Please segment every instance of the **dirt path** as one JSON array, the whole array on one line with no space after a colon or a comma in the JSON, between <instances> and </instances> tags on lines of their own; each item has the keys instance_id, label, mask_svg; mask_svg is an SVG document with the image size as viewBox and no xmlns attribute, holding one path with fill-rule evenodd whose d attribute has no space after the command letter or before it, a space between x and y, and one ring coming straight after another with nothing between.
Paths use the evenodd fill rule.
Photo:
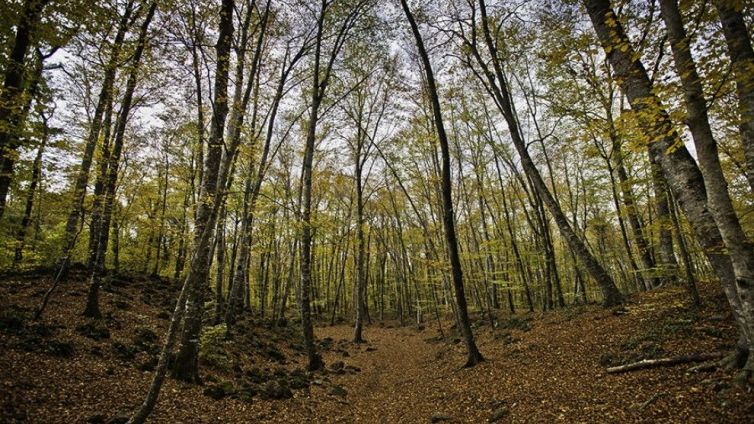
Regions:
<instances>
[{"instance_id":1,"label":"dirt path","mask_svg":"<svg viewBox=\"0 0 754 424\"><path fill-rule=\"evenodd\" d=\"M434 385L436 377L432 364L434 351L422 338L423 334L411 329L373 327L368 330L368 343L360 346L344 343L348 348L349 356L344 358L340 352L329 352L324 359L331 365L339 360L362 370L353 374L340 376L333 379L334 383L342 385L348 392L345 398L349 404L341 411L334 411L334 418L359 422L410 422L424 415L428 418L433 412L430 407L436 403ZM331 337L335 340L345 341L350 339L352 328L344 326L319 329L319 337Z\"/></svg>"},{"instance_id":2,"label":"dirt path","mask_svg":"<svg viewBox=\"0 0 754 424\"><path fill-rule=\"evenodd\" d=\"M605 372L607 366L647 357L658 357L726 350L727 336L723 333L733 330L709 306L703 317L684 308L682 291L648 293L619 313L595 307L551 314L509 318L501 316L501 326L491 332L488 327L477 330L478 345L488 360L473 369L460 369L465 359L463 343L448 344L432 342L436 329L370 327L364 332L373 350L350 344L351 328L346 326L319 328L317 336L334 338L335 347L324 356L329 366L338 361L361 369L360 373L332 376L330 384L342 386L349 393L338 402L316 402L311 416L327 422L372 422L399 423L429 422L433 415L446 416L449 422L497 422L681 422L686 423L739 422L742 415L754 419L754 395L737 388L721 373L689 373L686 365L613 375ZM314 388L310 400L323 399ZM350 356L344 358L338 347L346 348Z\"/></svg>"}]
</instances>

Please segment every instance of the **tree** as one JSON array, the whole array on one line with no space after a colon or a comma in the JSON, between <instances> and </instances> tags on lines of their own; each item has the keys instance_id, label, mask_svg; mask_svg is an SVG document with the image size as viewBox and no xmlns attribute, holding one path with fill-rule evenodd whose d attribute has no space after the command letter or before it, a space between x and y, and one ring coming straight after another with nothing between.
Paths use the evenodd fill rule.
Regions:
<instances>
[{"instance_id":1,"label":"tree","mask_svg":"<svg viewBox=\"0 0 754 424\"><path fill-rule=\"evenodd\" d=\"M361 0L352 5L345 5L334 0L322 0L316 16L316 33L314 45L310 110L308 120L302 169L301 225L300 264L301 272L300 299L303 331L308 358L308 369L312 371L323 367L323 362L315 347L310 305L312 245L312 169L320 110L326 95L337 59L344 45L362 12L369 2L365 0ZM323 44L326 37L333 40L329 46ZM345 9L338 10L340 6ZM339 18L332 22L335 17Z\"/></svg>"},{"instance_id":2,"label":"tree","mask_svg":"<svg viewBox=\"0 0 754 424\"><path fill-rule=\"evenodd\" d=\"M441 150L442 164L442 217L449 259L450 260L452 277L459 317L460 328L467 348L467 360L465 366L470 367L476 365L484 360L476 345L471 328L463 282L463 272L461 264L455 227L453 207L451 177L449 144L444 125L437 88L430 60L425 48L423 40L414 16L405 0L401 0L401 5L412 32L426 77L427 90L430 98L434 123Z\"/></svg>"},{"instance_id":3,"label":"tree","mask_svg":"<svg viewBox=\"0 0 754 424\"><path fill-rule=\"evenodd\" d=\"M741 142L746 160L746 175L751 190L754 191L754 74L751 70L754 66L754 50L752 46L750 32L747 30L743 12L744 3L731 0L715 0L713 3L718 13L722 26L735 79L740 119L740 127Z\"/></svg>"},{"instance_id":4,"label":"tree","mask_svg":"<svg viewBox=\"0 0 754 424\"><path fill-rule=\"evenodd\" d=\"M711 181L713 193L706 189L705 179L674 128L662 103L652 90L652 84L641 62L634 58L635 53L619 21L607 0L586 0L585 5L596 32L626 96L645 127L650 130L649 153L660 165L674 195L678 200L692 226L697 239L705 250L705 254L718 275L733 310L741 335L739 350L745 352L752 349L751 333L752 327L752 285L747 283L750 278L746 259L750 256L740 250L741 245L727 245L732 257L720 249L731 240L730 227L720 227L726 223L717 222L719 208L725 206L716 202L716 197L727 196L727 191L719 192L724 188ZM746 369L750 369L753 362L749 361ZM729 235L727 241L721 233ZM715 158L707 157L711 162Z\"/></svg>"},{"instance_id":5,"label":"tree","mask_svg":"<svg viewBox=\"0 0 754 424\"><path fill-rule=\"evenodd\" d=\"M21 138L20 133L22 128L21 124L25 119L24 112L28 113L28 109L24 107L25 83L27 76L26 56L29 49L32 45L42 12L50 0L25 0L15 32L15 36L8 63L5 68L2 91L0 93L0 219L4 214L7 197L17 153Z\"/></svg>"},{"instance_id":6,"label":"tree","mask_svg":"<svg viewBox=\"0 0 754 424\"><path fill-rule=\"evenodd\" d=\"M98 295L102 277L104 273L105 261L110 232L110 227L115 199L115 193L119 170L120 160L124 142L126 128L139 73L141 59L147 43L148 29L156 10L156 3L151 3L141 26L136 48L133 55L133 61L116 126L115 137L113 143L113 151L108 159L107 178L100 212L102 216L99 226L96 250L90 252L90 263L92 264L90 272L90 285L87 295L86 306L82 315L93 318L101 318Z\"/></svg>"}]
</instances>

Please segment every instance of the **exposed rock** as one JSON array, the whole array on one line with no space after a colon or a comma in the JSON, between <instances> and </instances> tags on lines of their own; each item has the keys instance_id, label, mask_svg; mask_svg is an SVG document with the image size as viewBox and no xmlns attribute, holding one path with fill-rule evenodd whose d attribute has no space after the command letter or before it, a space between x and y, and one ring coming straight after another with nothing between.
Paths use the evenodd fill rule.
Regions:
<instances>
[{"instance_id":1,"label":"exposed rock","mask_svg":"<svg viewBox=\"0 0 754 424\"><path fill-rule=\"evenodd\" d=\"M493 412L488 420L488 422L493 423L498 421L508 416L509 412L508 408L506 406L502 406Z\"/></svg>"},{"instance_id":2,"label":"exposed rock","mask_svg":"<svg viewBox=\"0 0 754 424\"><path fill-rule=\"evenodd\" d=\"M207 387L203 392L203 394L210 397L215 400L219 400L225 397L232 395L236 393L235 387L233 386L232 382L226 381Z\"/></svg>"},{"instance_id":3,"label":"exposed rock","mask_svg":"<svg viewBox=\"0 0 754 424\"><path fill-rule=\"evenodd\" d=\"M125 424L129 421L130 415L126 413L119 413L104 423L107 424Z\"/></svg>"},{"instance_id":4,"label":"exposed rock","mask_svg":"<svg viewBox=\"0 0 754 424\"><path fill-rule=\"evenodd\" d=\"M336 361L331 365L331 369L334 371L338 371L343 370L343 369L345 365L343 361Z\"/></svg>"},{"instance_id":5,"label":"exposed rock","mask_svg":"<svg viewBox=\"0 0 754 424\"><path fill-rule=\"evenodd\" d=\"M329 393L333 395L341 397L345 397L347 395L347 391L342 386L336 385L331 389Z\"/></svg>"},{"instance_id":6,"label":"exposed rock","mask_svg":"<svg viewBox=\"0 0 754 424\"><path fill-rule=\"evenodd\" d=\"M435 412L430 418L430 422L433 423L437 423L441 422L450 421L452 420L452 417L446 414L438 412Z\"/></svg>"},{"instance_id":7,"label":"exposed rock","mask_svg":"<svg viewBox=\"0 0 754 424\"><path fill-rule=\"evenodd\" d=\"M102 322L98 321L90 321L85 324L76 327L76 332L81 335L97 341L110 338L110 332L108 328Z\"/></svg>"},{"instance_id":8,"label":"exposed rock","mask_svg":"<svg viewBox=\"0 0 754 424\"><path fill-rule=\"evenodd\" d=\"M97 413L87 418L86 422L89 424L104 424L106 419L105 415L101 413Z\"/></svg>"},{"instance_id":9,"label":"exposed rock","mask_svg":"<svg viewBox=\"0 0 754 424\"><path fill-rule=\"evenodd\" d=\"M261 393L263 398L272 399L287 399L292 397L293 395L285 380L269 380L264 386Z\"/></svg>"}]
</instances>

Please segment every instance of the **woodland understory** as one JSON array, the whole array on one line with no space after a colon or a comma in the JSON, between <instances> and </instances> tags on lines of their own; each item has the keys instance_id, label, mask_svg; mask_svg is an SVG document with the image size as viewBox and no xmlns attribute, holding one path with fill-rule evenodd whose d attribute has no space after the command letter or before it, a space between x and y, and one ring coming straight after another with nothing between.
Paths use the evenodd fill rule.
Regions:
<instances>
[{"instance_id":1,"label":"woodland understory","mask_svg":"<svg viewBox=\"0 0 754 424\"><path fill-rule=\"evenodd\" d=\"M589 421L744 422L754 417L754 65L752 0L104 0L6 0L0 6L0 361L1 420L12 422L372 422Z\"/></svg>"}]
</instances>

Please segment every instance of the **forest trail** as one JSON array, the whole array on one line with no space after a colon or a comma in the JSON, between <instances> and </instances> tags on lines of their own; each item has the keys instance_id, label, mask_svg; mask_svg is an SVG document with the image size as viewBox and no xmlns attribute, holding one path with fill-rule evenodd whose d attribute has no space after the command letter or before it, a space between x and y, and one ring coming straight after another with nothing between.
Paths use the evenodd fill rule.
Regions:
<instances>
[{"instance_id":1,"label":"forest trail","mask_svg":"<svg viewBox=\"0 0 754 424\"><path fill-rule=\"evenodd\" d=\"M350 347L347 351L349 356L344 358L342 352L330 352L325 358L330 367L340 361L357 368L362 371L338 378L338 383L348 390L346 398L348 402L345 408L335 408L330 416L342 421L375 422L409 422L433 415L433 409L442 403L442 388L438 387L438 376L433 368L434 356L434 348L424 340L429 336L412 328L389 328L373 326L369 327L367 343L360 345L342 343ZM318 329L319 337L330 337L341 342L351 339L353 329L349 326L337 326Z\"/></svg>"},{"instance_id":2,"label":"forest trail","mask_svg":"<svg viewBox=\"0 0 754 424\"><path fill-rule=\"evenodd\" d=\"M438 342L435 329L369 327L369 344L375 351L350 344L351 328L346 326L324 327L318 330L319 337L330 337L342 346L351 346L348 357L342 359L342 349L329 352L325 358L329 365L338 361L360 368L362 372L333 379L349 392L341 404L322 403L311 418L327 416L333 422L429 422L434 418L438 422L682 422L740 422L736 415L744 413L754 417L754 399L751 394L740 393L710 375L687 372L693 364L614 375L605 373L606 367L646 357L657 357L714 351L720 348L720 332L730 331L711 310L707 312L713 321L706 321L683 307L681 290L676 289L641 294L626 309L606 310L594 306L553 313L500 317L499 327L492 331L484 324L477 331L477 339L487 361L471 369L462 369L465 350L457 338L450 344ZM688 337L698 332L714 336L703 340ZM729 407L737 404L749 407L734 413Z\"/></svg>"},{"instance_id":3,"label":"forest trail","mask_svg":"<svg viewBox=\"0 0 754 424\"><path fill-rule=\"evenodd\" d=\"M444 322L445 339L440 338L435 322L399 327L395 321L377 322L365 327L366 344L352 344L352 325L321 326L314 329L328 370L305 377L307 382L280 401L263 396L263 387L281 379L291 382L305 361L297 325L270 330L265 320L247 320L232 341L214 340L216 360L202 362L203 386L190 386L168 379L150 423L367 423L490 422L512 423L587 422L739 423L754 420L754 395L733 383L730 371L688 372L692 364L607 375L606 368L642 359L727 351L735 334L725 301L714 284L701 284L705 307L699 313L688 307L684 290L676 286L633 295L624 309L605 309L597 305L577 306L546 313L498 313L496 327L476 316L473 329L486 362L464 370L465 347ZM140 402L152 377L148 365L167 323L165 313L173 296L168 286L152 281L132 281L103 293L103 300L110 308L103 327L91 328L78 311L83 287L81 282L65 283L64 295L52 301L49 312L39 324L19 320L38 300L39 280L28 280L0 286L0 423L106 423L109 418L123 416ZM229 392L216 398L207 392L229 385ZM256 388L250 399L243 394L250 385Z\"/></svg>"}]
</instances>

